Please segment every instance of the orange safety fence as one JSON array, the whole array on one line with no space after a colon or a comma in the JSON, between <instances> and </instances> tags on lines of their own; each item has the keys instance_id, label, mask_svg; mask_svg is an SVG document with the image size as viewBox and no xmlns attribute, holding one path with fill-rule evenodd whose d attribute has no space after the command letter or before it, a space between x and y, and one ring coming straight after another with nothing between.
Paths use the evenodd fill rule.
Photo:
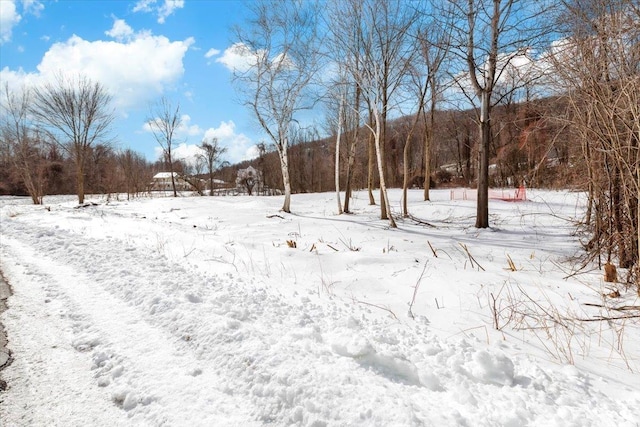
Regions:
<instances>
[{"instance_id":1,"label":"orange safety fence","mask_svg":"<svg viewBox=\"0 0 640 427\"><path fill-rule=\"evenodd\" d=\"M523 185L516 189L489 189L488 196L490 200L517 201L526 201L526 189ZM452 189L450 193L450 200L477 200L477 190L473 189Z\"/></svg>"}]
</instances>

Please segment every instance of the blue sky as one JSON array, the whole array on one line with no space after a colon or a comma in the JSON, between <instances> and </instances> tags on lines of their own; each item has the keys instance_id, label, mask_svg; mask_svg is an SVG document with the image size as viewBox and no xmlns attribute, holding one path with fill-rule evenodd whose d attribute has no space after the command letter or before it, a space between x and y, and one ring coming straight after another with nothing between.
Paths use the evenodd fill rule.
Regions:
<instances>
[{"instance_id":1,"label":"blue sky","mask_svg":"<svg viewBox=\"0 0 640 427\"><path fill-rule=\"evenodd\" d=\"M149 105L165 95L174 105L179 102L184 125L178 136L185 144L177 148L178 156L187 155L206 137L215 136L228 151L224 158L232 163L251 157L255 152L253 146L264 138L247 109L241 105L231 83L232 70L242 59L233 54L233 26L243 24L244 10L243 2L234 0L68 0L48 1L26 0L0 0L0 81L14 87L37 84L52 78L57 73L83 74L102 83L113 95L116 117L113 128L118 148L132 148L151 160L157 159L158 147L153 137L144 127L145 119L149 117Z\"/></svg>"}]
</instances>

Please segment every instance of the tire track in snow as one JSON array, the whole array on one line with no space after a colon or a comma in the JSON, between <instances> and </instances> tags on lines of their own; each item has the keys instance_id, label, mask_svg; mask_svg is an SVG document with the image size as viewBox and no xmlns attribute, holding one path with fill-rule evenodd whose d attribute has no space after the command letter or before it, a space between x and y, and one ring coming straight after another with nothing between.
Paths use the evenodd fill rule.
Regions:
<instances>
[{"instance_id":1,"label":"tire track in snow","mask_svg":"<svg viewBox=\"0 0 640 427\"><path fill-rule=\"evenodd\" d=\"M47 255L59 263L65 262L71 270L68 274L84 270L87 277L153 317L154 324L162 327L184 341L184 346L191 348L202 361L204 372L211 370L218 375L219 389L243 398L254 418L263 423L293 423L307 425L321 425L327 420L352 420L351 425L382 425L389 414L378 407L387 399L405 408L406 421L398 420L402 425L415 425L415 414L422 411L419 404L407 398L405 389L408 383L417 383L416 379L405 380L402 370L393 365L393 357L389 366L378 366L374 356L367 362L366 355L352 349L352 336L359 334L360 324L348 316L348 311L331 304L328 310L302 297L300 304L294 305L247 283L220 282L219 278L208 282L202 277L175 266L167 268L167 260L140 248L122 247L120 243L85 238L72 232L21 227L16 224L21 240L31 240L46 251ZM128 257L138 260L140 267L133 275L118 268L117 251L124 251ZM80 345L100 351L102 345L88 333ZM151 293L146 278L164 277ZM140 405L129 412L134 413L151 406ZM115 366L109 366L109 371L119 372ZM324 331L330 332L324 338L320 333ZM192 308L178 307L188 303ZM362 363L354 360L364 356ZM335 351L345 346L351 349ZM128 375L125 369L121 381ZM369 394L360 392L366 387Z\"/></svg>"},{"instance_id":2,"label":"tire track in snow","mask_svg":"<svg viewBox=\"0 0 640 427\"><path fill-rule=\"evenodd\" d=\"M73 335L69 328L68 320L60 317L57 312L63 306L55 303L49 304L44 281L30 265L22 263L22 259L14 256L14 249L4 245L13 242L3 236L2 257L3 267L14 279L14 296L10 299L9 308L3 315L7 329L13 325L13 333L9 335L9 347L13 350L14 362L3 371L9 387L5 392L0 392L0 424L7 427L34 426L63 426L68 424L65 420L73 420L79 424L99 426L125 425L126 417L119 411L113 411L113 405L103 398L103 394L95 385L95 381L88 368L90 362L85 355L74 350L70 345ZM33 323L33 319L46 319Z\"/></svg>"},{"instance_id":3,"label":"tire track in snow","mask_svg":"<svg viewBox=\"0 0 640 427\"><path fill-rule=\"evenodd\" d=\"M61 316L66 317L72 331L66 339L77 352L91 354L93 361L92 368L99 386L109 387L112 401L118 406L128 412L132 420L157 425L179 425L194 417L193 421L202 423L208 420L218 425L251 425L251 418L246 412L246 403L208 386L220 381L199 370L196 358L189 352L173 347L174 337L151 325L132 307L102 289L99 280L78 270L78 266L64 265L44 255L35 253L32 249L15 241L4 241L18 254L17 258L32 260L27 267L32 275L39 277L46 283L45 290L48 301L57 300L65 309ZM203 405L199 397L206 388L207 403L212 410L212 414L204 414L200 412ZM54 327L33 336L51 337L59 333ZM71 366L69 372L83 371L82 362ZM166 398L178 395L182 396L178 401ZM40 360L46 365L49 360Z\"/></svg>"}]
</instances>

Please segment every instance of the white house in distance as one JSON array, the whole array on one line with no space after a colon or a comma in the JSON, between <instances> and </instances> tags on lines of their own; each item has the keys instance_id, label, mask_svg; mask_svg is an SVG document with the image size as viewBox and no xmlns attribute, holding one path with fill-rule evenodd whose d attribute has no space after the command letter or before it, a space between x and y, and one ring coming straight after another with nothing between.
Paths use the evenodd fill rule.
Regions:
<instances>
[{"instance_id":1,"label":"white house in distance","mask_svg":"<svg viewBox=\"0 0 640 427\"><path fill-rule=\"evenodd\" d=\"M158 172L153 178L151 185L151 191L172 191L171 172ZM173 172L176 188L177 191L188 191L192 189L191 185L183 179L175 172Z\"/></svg>"}]
</instances>

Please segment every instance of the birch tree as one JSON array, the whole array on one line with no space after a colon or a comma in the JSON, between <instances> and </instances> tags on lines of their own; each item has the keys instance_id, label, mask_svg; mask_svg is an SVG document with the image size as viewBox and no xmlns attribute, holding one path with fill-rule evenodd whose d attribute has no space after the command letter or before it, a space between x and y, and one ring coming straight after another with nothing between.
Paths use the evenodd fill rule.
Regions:
<instances>
[{"instance_id":1,"label":"birch tree","mask_svg":"<svg viewBox=\"0 0 640 427\"><path fill-rule=\"evenodd\" d=\"M339 92L338 97L339 99L336 138L335 149L334 182L335 186L338 214L342 214L343 212L340 194L340 145L342 134L342 130L344 126L344 111L346 107L346 88L339 88Z\"/></svg>"},{"instance_id":2,"label":"birch tree","mask_svg":"<svg viewBox=\"0 0 640 427\"><path fill-rule=\"evenodd\" d=\"M292 127L300 113L313 107L315 99L307 95L318 66L318 48L317 21L320 14L316 3L311 1L274 1L262 0L251 4L249 21L246 30L238 31L239 42L234 46L247 58L247 66L236 68L234 77L247 105L251 110L259 125L276 147L280 163L285 196L282 208L283 212L290 212L291 198L291 185L288 153Z\"/></svg>"},{"instance_id":3,"label":"birch tree","mask_svg":"<svg viewBox=\"0 0 640 427\"><path fill-rule=\"evenodd\" d=\"M54 80L34 89L33 94L33 101L30 111L34 118L46 131L49 138L65 151L70 157L75 165L76 185L78 200L80 204L84 203L85 193L85 175L87 163L90 159L92 148L99 143L110 144L109 133L114 117L113 111L110 107L112 97L101 83L92 81L87 76L65 77L59 73Z\"/></svg>"},{"instance_id":4,"label":"birch tree","mask_svg":"<svg viewBox=\"0 0 640 427\"><path fill-rule=\"evenodd\" d=\"M339 71L339 80L332 83L339 88L337 96L342 102L342 108L338 107L342 117L342 124L341 143L343 139L347 150L346 175L344 184L345 196L343 212L349 213L353 179L355 168L356 150L360 135L361 121L361 89L357 82L357 77L360 73L359 66L364 65L360 59L363 46L359 22L362 17L362 4L357 1L349 1L336 0L327 3L326 20L325 24L329 29L330 35L327 42L329 59ZM369 186L371 204L375 204L372 193L372 182ZM370 160L374 162L374 156L370 155Z\"/></svg>"},{"instance_id":5,"label":"birch tree","mask_svg":"<svg viewBox=\"0 0 640 427\"><path fill-rule=\"evenodd\" d=\"M356 43L343 43L348 68L369 112L369 119L366 127L369 131L373 145L380 184L381 202L381 219L388 219L391 227L396 227L388 201L385 174L385 151L386 129L388 114L394 108L393 99L406 76L413 53L410 32L419 17L417 11L408 4L400 0L369 0L365 1L351 0L346 3L340 18L336 19L334 32L345 31L347 35L342 40L352 40Z\"/></svg>"}]
</instances>

